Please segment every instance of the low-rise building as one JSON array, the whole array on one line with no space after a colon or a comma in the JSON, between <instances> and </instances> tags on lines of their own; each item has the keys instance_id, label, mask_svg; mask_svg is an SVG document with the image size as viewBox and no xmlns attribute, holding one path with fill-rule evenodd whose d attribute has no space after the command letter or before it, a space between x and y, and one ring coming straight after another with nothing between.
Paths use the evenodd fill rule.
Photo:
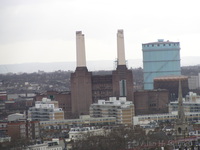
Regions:
<instances>
[{"instance_id":1,"label":"low-rise building","mask_svg":"<svg viewBox=\"0 0 200 150\"><path fill-rule=\"evenodd\" d=\"M183 105L185 113L186 112L200 112L200 95L199 97L196 93L190 92L189 91L189 95L186 95L186 97L183 101ZM169 105L169 113L174 112L172 111L177 111L178 109L178 101L173 101L175 102L170 102Z\"/></svg>"},{"instance_id":2,"label":"low-rise building","mask_svg":"<svg viewBox=\"0 0 200 150\"><path fill-rule=\"evenodd\" d=\"M8 123L7 127L8 131L8 134L11 138L11 140L24 139L26 139L26 122L10 122L12 123Z\"/></svg>"},{"instance_id":3,"label":"low-rise building","mask_svg":"<svg viewBox=\"0 0 200 150\"><path fill-rule=\"evenodd\" d=\"M175 122L177 118L178 114L177 111L175 112L163 114L156 114L142 115L134 116L133 119L134 125L138 125L149 124L151 122ZM188 121L191 122L198 122L196 121L200 120L200 112L186 112L185 114Z\"/></svg>"},{"instance_id":4,"label":"low-rise building","mask_svg":"<svg viewBox=\"0 0 200 150\"><path fill-rule=\"evenodd\" d=\"M44 130L53 129L63 129L61 130L69 129L73 127L88 126L93 126L98 125L98 126L115 125L116 123L116 118L114 117L101 117L97 118L87 117L80 117L80 119L74 119L60 120L44 121L40 121L40 128Z\"/></svg>"},{"instance_id":5,"label":"low-rise building","mask_svg":"<svg viewBox=\"0 0 200 150\"><path fill-rule=\"evenodd\" d=\"M4 122L4 126L6 126L5 130L7 133L7 135L11 137L11 140L26 139L30 141L33 141L39 138L40 136L40 131L39 122L37 121L18 121L16 122L8 122L5 124Z\"/></svg>"},{"instance_id":6,"label":"low-rise building","mask_svg":"<svg viewBox=\"0 0 200 150\"><path fill-rule=\"evenodd\" d=\"M77 127L75 128L71 128L71 130L69 132L69 139L71 140L75 140L82 139L86 137L91 136L104 135L102 136L106 135L107 131L106 133L105 129L97 127Z\"/></svg>"},{"instance_id":7,"label":"low-rise building","mask_svg":"<svg viewBox=\"0 0 200 150\"><path fill-rule=\"evenodd\" d=\"M42 101L36 101L35 103L35 107L33 107L29 108L28 113L28 119L30 120L45 121L56 120L60 120L64 119L64 113L62 109L63 108L58 108L58 102L56 101L51 101L50 99L44 98L43 97Z\"/></svg>"},{"instance_id":8,"label":"low-rise building","mask_svg":"<svg viewBox=\"0 0 200 150\"><path fill-rule=\"evenodd\" d=\"M8 121L12 121L25 120L26 118L27 117L23 114L17 113L13 114L8 115L8 119L7 117Z\"/></svg>"},{"instance_id":9,"label":"low-rise building","mask_svg":"<svg viewBox=\"0 0 200 150\"><path fill-rule=\"evenodd\" d=\"M110 97L110 99L108 100L98 100L98 103L91 104L90 109L90 116L95 118L102 117L115 117L116 119L116 123L119 124L126 124L130 125L133 124L133 116L135 115L134 108L134 103L133 105L132 101L127 101L125 97L120 97L118 101L116 98L117 97Z\"/></svg>"},{"instance_id":10,"label":"low-rise building","mask_svg":"<svg viewBox=\"0 0 200 150\"><path fill-rule=\"evenodd\" d=\"M59 143L52 141L48 141L50 142L45 142L41 144L37 144L29 146L28 149L29 150L63 150L62 146L59 145Z\"/></svg>"},{"instance_id":11,"label":"low-rise building","mask_svg":"<svg viewBox=\"0 0 200 150\"><path fill-rule=\"evenodd\" d=\"M6 142L10 142L11 141L11 137L5 135L1 135L0 133L0 143Z\"/></svg>"}]
</instances>

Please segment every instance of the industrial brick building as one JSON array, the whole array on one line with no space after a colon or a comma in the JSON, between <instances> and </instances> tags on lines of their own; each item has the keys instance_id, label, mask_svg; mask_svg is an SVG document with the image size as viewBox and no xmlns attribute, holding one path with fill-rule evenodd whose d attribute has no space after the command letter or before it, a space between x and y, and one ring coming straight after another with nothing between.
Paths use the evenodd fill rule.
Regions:
<instances>
[{"instance_id":1,"label":"industrial brick building","mask_svg":"<svg viewBox=\"0 0 200 150\"><path fill-rule=\"evenodd\" d=\"M72 109L72 113L79 115L84 114L89 114L89 108L91 104L98 101L98 100L104 98L102 99L108 100L110 96L111 97L116 97L118 98L122 96L127 98L128 100L133 101L133 80L132 71L127 69L126 65L125 56L124 43L124 39L123 30L118 30L117 37L117 49L118 55L117 66L116 70L112 71L112 75L92 75L92 72L89 72L86 65L85 51L84 36L81 31L76 32L76 36L77 58L77 66L75 72L71 74L71 93Z\"/></svg>"},{"instance_id":2,"label":"industrial brick building","mask_svg":"<svg viewBox=\"0 0 200 150\"><path fill-rule=\"evenodd\" d=\"M140 90L142 91L138 91L134 92L134 96L135 114L138 115L157 114L162 113L168 113L168 111L169 95L168 90Z\"/></svg>"}]
</instances>

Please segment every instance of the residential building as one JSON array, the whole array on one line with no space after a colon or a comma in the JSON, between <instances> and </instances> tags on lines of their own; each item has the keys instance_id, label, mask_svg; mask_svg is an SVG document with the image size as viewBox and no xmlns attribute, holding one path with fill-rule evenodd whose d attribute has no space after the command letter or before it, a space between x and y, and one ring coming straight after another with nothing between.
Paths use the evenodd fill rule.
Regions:
<instances>
[{"instance_id":1,"label":"residential building","mask_svg":"<svg viewBox=\"0 0 200 150\"><path fill-rule=\"evenodd\" d=\"M31 120L41 121L56 120L60 120L64 119L64 111L63 113L62 108L58 108L58 101L51 101L50 99L44 98L43 97L42 101L36 101L35 103L35 107L33 107L29 108L28 113L28 119Z\"/></svg>"},{"instance_id":2,"label":"residential building","mask_svg":"<svg viewBox=\"0 0 200 150\"><path fill-rule=\"evenodd\" d=\"M98 103L95 103L91 104L90 109L90 116L93 117L116 117L116 123L119 124L125 124L129 125L133 124L133 117L135 114L134 109L134 105L132 101L128 101L127 102L126 97L120 97L117 101L116 97L110 97L110 99L108 100L98 100Z\"/></svg>"},{"instance_id":3,"label":"residential building","mask_svg":"<svg viewBox=\"0 0 200 150\"><path fill-rule=\"evenodd\" d=\"M36 101L42 101L43 98L47 98L52 100L53 101L58 101L58 105L60 109L61 107L64 112L64 115L65 119L68 119L72 117L71 110L71 92L67 91L63 92L53 91L46 91L48 92L41 93L36 95Z\"/></svg>"},{"instance_id":4,"label":"residential building","mask_svg":"<svg viewBox=\"0 0 200 150\"><path fill-rule=\"evenodd\" d=\"M89 116L90 117L80 117L80 119L74 119L60 120L44 121L40 121L40 128L44 130L52 129L56 129L67 130L73 127L90 126L98 126L115 125L116 123L116 118L114 117L105 117L93 118Z\"/></svg>"},{"instance_id":5,"label":"residential building","mask_svg":"<svg viewBox=\"0 0 200 150\"><path fill-rule=\"evenodd\" d=\"M200 112L200 96L196 95L196 93L190 92L188 93L190 94L185 97L187 98L183 100L183 105L185 113L186 112L191 112L195 113L196 112ZM172 111L177 111L178 109L178 101L173 101L175 102L170 102L169 105L169 113L174 112Z\"/></svg>"},{"instance_id":6,"label":"residential building","mask_svg":"<svg viewBox=\"0 0 200 150\"><path fill-rule=\"evenodd\" d=\"M11 122L7 124L8 134L11 138L11 140L26 139L26 122Z\"/></svg>"},{"instance_id":7,"label":"residential building","mask_svg":"<svg viewBox=\"0 0 200 150\"><path fill-rule=\"evenodd\" d=\"M157 77L167 76L176 75L181 75L180 60L180 43L178 42L164 41L163 39L159 39L157 42L153 42L147 43L142 44L143 57L143 61L144 81L144 89L147 90L152 90L153 88L153 79Z\"/></svg>"},{"instance_id":8,"label":"residential building","mask_svg":"<svg viewBox=\"0 0 200 150\"><path fill-rule=\"evenodd\" d=\"M161 114L156 114L142 115L134 116L133 119L134 125L138 125L149 124L151 122L169 122L174 123L176 120L178 115L177 110L176 112ZM187 119L188 119L189 122L198 122L196 121L200 120L200 112L186 112L185 114Z\"/></svg>"},{"instance_id":9,"label":"residential building","mask_svg":"<svg viewBox=\"0 0 200 150\"><path fill-rule=\"evenodd\" d=\"M62 146L59 145L59 143L52 141L49 141L45 142L41 144L37 144L29 146L28 145L28 150L63 150Z\"/></svg>"},{"instance_id":10,"label":"residential building","mask_svg":"<svg viewBox=\"0 0 200 150\"><path fill-rule=\"evenodd\" d=\"M26 118L25 114L16 113L14 114L8 115L8 119L7 117L8 121L14 121L25 120Z\"/></svg>"},{"instance_id":11,"label":"residential building","mask_svg":"<svg viewBox=\"0 0 200 150\"><path fill-rule=\"evenodd\" d=\"M77 127L75 128L71 128L69 132L69 139L72 140L76 140L80 139L79 140L84 138L88 136L91 136L104 135L107 133L105 129L97 127Z\"/></svg>"},{"instance_id":12,"label":"residential building","mask_svg":"<svg viewBox=\"0 0 200 150\"><path fill-rule=\"evenodd\" d=\"M0 143L6 142L10 142L11 141L11 137L0 134Z\"/></svg>"},{"instance_id":13,"label":"residential building","mask_svg":"<svg viewBox=\"0 0 200 150\"><path fill-rule=\"evenodd\" d=\"M39 122L37 121L19 121L15 122L7 122L5 126L5 122L4 125L5 127L6 125L6 131L7 135L11 137L11 140L24 139L26 139L30 141L33 141L39 138L40 136L40 131Z\"/></svg>"},{"instance_id":14,"label":"residential building","mask_svg":"<svg viewBox=\"0 0 200 150\"><path fill-rule=\"evenodd\" d=\"M134 116L134 125L149 124L147 123L154 122L171 122L172 124L176 122L178 117L181 118L186 118L188 122L196 122L200 120L200 96L197 96L196 93L190 92L189 95L186 96L186 99L183 99L181 95L181 93L183 92L179 92L180 97L179 97L178 101L172 102L169 103L169 113L161 114L150 114ZM180 121L179 125L181 126L183 123ZM181 98L182 100L182 101L180 100ZM180 89L178 90L180 91ZM187 124L186 122L185 124ZM179 117L180 116L182 117Z\"/></svg>"},{"instance_id":15,"label":"residential building","mask_svg":"<svg viewBox=\"0 0 200 150\"><path fill-rule=\"evenodd\" d=\"M5 91L0 91L0 101L6 101L7 99L7 92Z\"/></svg>"}]
</instances>

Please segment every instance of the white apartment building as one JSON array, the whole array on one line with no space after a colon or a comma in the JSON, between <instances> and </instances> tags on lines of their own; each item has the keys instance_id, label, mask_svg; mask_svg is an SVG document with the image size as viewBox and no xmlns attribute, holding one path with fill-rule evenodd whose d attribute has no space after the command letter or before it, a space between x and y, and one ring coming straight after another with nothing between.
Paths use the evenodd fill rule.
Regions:
<instances>
[{"instance_id":1,"label":"white apartment building","mask_svg":"<svg viewBox=\"0 0 200 150\"><path fill-rule=\"evenodd\" d=\"M12 114L8 115L8 121L12 121L25 120L26 119L26 115L25 114L15 113L16 114Z\"/></svg>"},{"instance_id":2,"label":"white apartment building","mask_svg":"<svg viewBox=\"0 0 200 150\"><path fill-rule=\"evenodd\" d=\"M189 96L188 94L184 100L183 98L183 103L184 111L187 112L200 112L200 95L199 97L196 93L190 92L189 91ZM178 111L178 101L173 101L175 102L170 102L169 105L169 113L176 111Z\"/></svg>"},{"instance_id":3,"label":"white apartment building","mask_svg":"<svg viewBox=\"0 0 200 150\"><path fill-rule=\"evenodd\" d=\"M70 119L60 120L44 121L40 121L40 127L45 130L52 129L52 128L55 129L64 129L62 130L67 129L72 127L85 126L96 126L101 125L99 126L106 125L104 126L109 125L115 125L116 123L116 118L114 117L102 117L98 118L84 117L80 117L80 119Z\"/></svg>"},{"instance_id":4,"label":"white apartment building","mask_svg":"<svg viewBox=\"0 0 200 150\"><path fill-rule=\"evenodd\" d=\"M142 115L134 116L133 119L134 125L142 125L149 124L151 122L163 122L167 121L172 122L176 120L178 115L178 113L176 112L171 112L173 113L160 114L156 114ZM197 122L199 119L200 121L200 112L190 113L192 112L186 112L185 115L188 121L192 121Z\"/></svg>"},{"instance_id":5,"label":"white apartment building","mask_svg":"<svg viewBox=\"0 0 200 150\"><path fill-rule=\"evenodd\" d=\"M63 150L62 146L61 146L56 142L52 142L54 141L50 142L44 142L46 143L32 145L28 147L28 150Z\"/></svg>"},{"instance_id":6,"label":"white apartment building","mask_svg":"<svg viewBox=\"0 0 200 150\"><path fill-rule=\"evenodd\" d=\"M128 101L127 102L126 97L120 97L118 101L116 98L117 97L109 97L111 98L107 101L108 100L98 100L98 103L91 104L90 109L90 116L95 118L96 117L115 117L116 119L116 123L119 124L129 124L129 125L133 124L133 116L135 115L134 108L134 103L133 105L132 101Z\"/></svg>"},{"instance_id":7,"label":"white apartment building","mask_svg":"<svg viewBox=\"0 0 200 150\"><path fill-rule=\"evenodd\" d=\"M83 127L79 128L81 127L77 127L75 128L71 128L69 132L69 139L72 140L77 140L85 138L85 137L90 136L103 135L101 136L107 135L105 134L109 132L105 132L109 130L102 129L104 128L92 127Z\"/></svg>"},{"instance_id":8,"label":"white apartment building","mask_svg":"<svg viewBox=\"0 0 200 150\"><path fill-rule=\"evenodd\" d=\"M35 106L36 107L33 107L29 108L28 113L28 119L31 120L43 121L60 120L64 119L64 110L63 112L62 108L58 108L58 102L56 101L51 101L50 99L44 98L43 97L42 101L36 101Z\"/></svg>"}]
</instances>

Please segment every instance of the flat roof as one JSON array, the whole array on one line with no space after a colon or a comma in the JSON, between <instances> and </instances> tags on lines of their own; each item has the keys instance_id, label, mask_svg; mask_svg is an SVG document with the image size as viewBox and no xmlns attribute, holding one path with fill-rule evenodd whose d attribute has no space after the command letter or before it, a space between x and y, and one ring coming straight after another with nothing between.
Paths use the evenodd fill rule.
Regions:
<instances>
[{"instance_id":1,"label":"flat roof","mask_svg":"<svg viewBox=\"0 0 200 150\"><path fill-rule=\"evenodd\" d=\"M185 76L181 75L179 76L168 76L158 77L154 78L154 81L158 81L167 80L187 80L188 78L188 76Z\"/></svg>"}]
</instances>

